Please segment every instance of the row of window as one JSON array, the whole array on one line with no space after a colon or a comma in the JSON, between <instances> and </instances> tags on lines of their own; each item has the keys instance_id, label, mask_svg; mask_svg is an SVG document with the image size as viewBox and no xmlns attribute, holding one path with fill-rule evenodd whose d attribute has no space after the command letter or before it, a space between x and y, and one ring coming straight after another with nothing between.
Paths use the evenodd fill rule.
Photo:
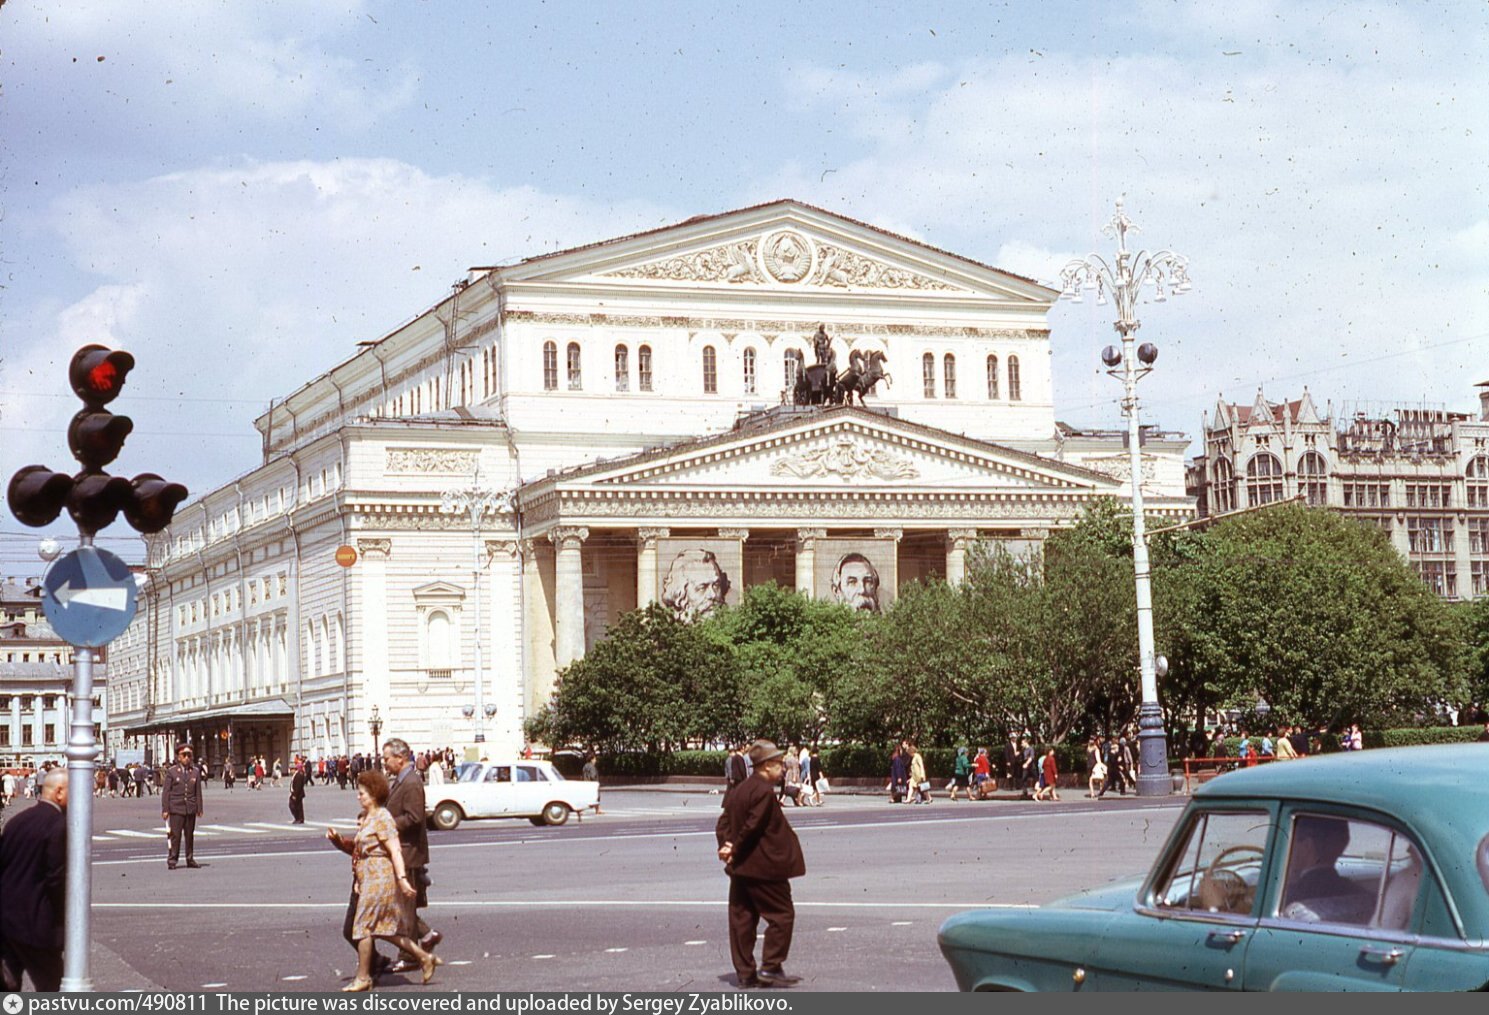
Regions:
<instances>
[{"instance_id":1,"label":"row of window","mask_svg":"<svg viewBox=\"0 0 1489 1015\"><path fill-rule=\"evenodd\" d=\"M20 741L18 745L12 743L11 730L8 725L0 725L0 749L14 746L29 747L43 746L48 747L60 747L64 745L67 727L63 727L64 739L58 740L58 726L49 723L43 726L42 738L40 742L36 741L33 727L28 724L20 727ZM95 743L103 738L101 724L95 723L93 729Z\"/></svg>"},{"instance_id":2,"label":"row of window","mask_svg":"<svg viewBox=\"0 0 1489 1015\"><path fill-rule=\"evenodd\" d=\"M4 654L4 661L8 663L48 663L61 664L71 661L62 651L8 651Z\"/></svg>"},{"instance_id":3,"label":"row of window","mask_svg":"<svg viewBox=\"0 0 1489 1015\"><path fill-rule=\"evenodd\" d=\"M210 598L177 605L177 627L221 615L242 607L242 595L236 593L232 586L222 593L214 593ZM280 597L287 595L287 573L281 572L274 576L264 576L246 581L249 605L257 605L260 601L269 602L276 594Z\"/></svg>"},{"instance_id":4,"label":"row of window","mask_svg":"<svg viewBox=\"0 0 1489 1015\"><path fill-rule=\"evenodd\" d=\"M1270 452L1259 452L1246 462L1247 506L1254 507L1282 500L1285 495L1285 474L1281 461ZM1300 458L1298 466L1298 492L1304 494L1309 505L1323 506L1327 499L1327 463L1321 454L1309 451ZM1390 508L1390 482L1347 481L1342 484L1342 502L1344 507ZM1405 483L1405 506L1409 508L1451 508L1451 483L1427 482ZM1236 509L1233 471L1229 460L1223 457L1216 460L1211 513L1222 513ZM1467 468L1467 507L1489 507L1489 459L1482 456L1472 459Z\"/></svg>"},{"instance_id":5,"label":"row of window","mask_svg":"<svg viewBox=\"0 0 1489 1015\"><path fill-rule=\"evenodd\" d=\"M66 700L65 696L49 694L43 695L31 695L0 695L0 719L11 711L13 704L18 706L20 713L31 712L39 700L42 711L49 711L59 706L59 698L62 698L61 705L66 707ZM92 703L94 707L99 707L101 699L97 696L93 696Z\"/></svg>"},{"instance_id":6,"label":"row of window","mask_svg":"<svg viewBox=\"0 0 1489 1015\"><path fill-rule=\"evenodd\" d=\"M565 351L565 378L568 391L583 391L582 351L578 342L569 342ZM549 341L543 345L543 387L546 392L560 390L560 376L557 342ZM614 349L614 378L616 392L631 391L630 347L619 343ZM636 391L653 392L652 348L644 343L637 348ZM718 360L715 346L709 345L702 348L702 389L705 394L718 393ZM755 348L746 348L740 359L744 394L758 394L758 357ZM784 390L793 390L805 366L805 354L800 350L788 350L784 357ZM948 353L942 360L941 383L942 398L953 399L957 397L956 357ZM1021 374L1018 356L1009 356L1006 364L1007 396L1010 401L1021 401ZM923 395L929 400L937 397L936 356L928 352L923 355ZM989 355L986 361L988 399L999 400L1001 378L999 356Z\"/></svg>"}]
</instances>

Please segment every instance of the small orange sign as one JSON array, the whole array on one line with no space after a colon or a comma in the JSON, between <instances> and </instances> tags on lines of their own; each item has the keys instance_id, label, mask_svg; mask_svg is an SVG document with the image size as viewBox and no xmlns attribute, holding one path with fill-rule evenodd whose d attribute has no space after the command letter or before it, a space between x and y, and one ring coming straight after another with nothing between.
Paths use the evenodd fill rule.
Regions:
<instances>
[{"instance_id":1,"label":"small orange sign","mask_svg":"<svg viewBox=\"0 0 1489 1015\"><path fill-rule=\"evenodd\" d=\"M343 567L351 567L356 563L358 555L356 550L351 545L343 545L338 547L335 553L335 559L336 563Z\"/></svg>"}]
</instances>

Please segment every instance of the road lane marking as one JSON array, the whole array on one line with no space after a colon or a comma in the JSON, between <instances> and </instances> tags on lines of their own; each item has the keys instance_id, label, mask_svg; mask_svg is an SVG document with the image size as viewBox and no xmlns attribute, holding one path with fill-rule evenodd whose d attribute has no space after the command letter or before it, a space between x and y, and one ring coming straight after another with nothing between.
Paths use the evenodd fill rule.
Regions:
<instances>
[{"instance_id":1,"label":"road lane marking","mask_svg":"<svg viewBox=\"0 0 1489 1015\"><path fill-rule=\"evenodd\" d=\"M227 986L227 982L216 982L212 983L205 983L201 985L200 989L207 989L222 988Z\"/></svg>"},{"instance_id":2,"label":"road lane marking","mask_svg":"<svg viewBox=\"0 0 1489 1015\"><path fill-rule=\"evenodd\" d=\"M256 821L243 822L243 824L261 829L280 831L298 831L308 826L303 826L280 823L276 823Z\"/></svg>"},{"instance_id":3,"label":"road lane marking","mask_svg":"<svg viewBox=\"0 0 1489 1015\"><path fill-rule=\"evenodd\" d=\"M604 950L608 953L623 953L628 951L628 948L624 947L611 947Z\"/></svg>"},{"instance_id":4,"label":"road lane marking","mask_svg":"<svg viewBox=\"0 0 1489 1015\"><path fill-rule=\"evenodd\" d=\"M106 832L111 835L141 838L156 839L161 838L163 833L159 832L142 832L133 830L121 829L110 829Z\"/></svg>"},{"instance_id":5,"label":"road lane marking","mask_svg":"<svg viewBox=\"0 0 1489 1015\"><path fill-rule=\"evenodd\" d=\"M541 960L552 959L556 957L554 954L537 954L530 957L535 960Z\"/></svg>"},{"instance_id":6,"label":"road lane marking","mask_svg":"<svg viewBox=\"0 0 1489 1015\"><path fill-rule=\"evenodd\" d=\"M706 940L692 940L684 942L684 946L698 946L706 944Z\"/></svg>"},{"instance_id":7,"label":"road lane marking","mask_svg":"<svg viewBox=\"0 0 1489 1015\"><path fill-rule=\"evenodd\" d=\"M913 926L913 921L892 921L891 926Z\"/></svg>"},{"instance_id":8,"label":"road lane marking","mask_svg":"<svg viewBox=\"0 0 1489 1015\"><path fill-rule=\"evenodd\" d=\"M827 932L842 932L847 930L847 928L840 926L838 927L830 927L826 928Z\"/></svg>"},{"instance_id":9,"label":"road lane marking","mask_svg":"<svg viewBox=\"0 0 1489 1015\"><path fill-rule=\"evenodd\" d=\"M289 975L281 978L283 982L291 982L302 981L308 979L308 975Z\"/></svg>"},{"instance_id":10,"label":"road lane marking","mask_svg":"<svg viewBox=\"0 0 1489 1015\"><path fill-rule=\"evenodd\" d=\"M450 909L557 908L727 908L727 899L666 900L530 900L492 900L430 901L429 908ZM285 909L346 909L345 901L333 902L98 902L92 904L94 909L145 910L200 910L223 909L262 910ZM871 901L809 901L795 900L795 909L926 909L933 910L1000 909L1023 910L1040 908L1034 903L998 903L982 901L933 902Z\"/></svg>"},{"instance_id":11,"label":"road lane marking","mask_svg":"<svg viewBox=\"0 0 1489 1015\"><path fill-rule=\"evenodd\" d=\"M263 829L241 827L221 824L207 824L198 826L198 831L204 828L219 831L232 833L251 834L265 834Z\"/></svg>"}]
</instances>

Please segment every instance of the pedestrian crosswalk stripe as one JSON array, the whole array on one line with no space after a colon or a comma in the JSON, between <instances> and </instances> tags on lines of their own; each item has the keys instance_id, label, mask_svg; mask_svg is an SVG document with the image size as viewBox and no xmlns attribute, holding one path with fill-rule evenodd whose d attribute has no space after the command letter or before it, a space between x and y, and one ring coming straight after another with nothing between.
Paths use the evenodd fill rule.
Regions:
<instances>
[{"instance_id":1,"label":"pedestrian crosswalk stripe","mask_svg":"<svg viewBox=\"0 0 1489 1015\"><path fill-rule=\"evenodd\" d=\"M112 829L107 830L108 834L121 836L153 839L157 839L161 837L162 831L152 832L145 832L123 829Z\"/></svg>"},{"instance_id":2,"label":"pedestrian crosswalk stripe","mask_svg":"<svg viewBox=\"0 0 1489 1015\"><path fill-rule=\"evenodd\" d=\"M197 826L197 830L208 829L227 832L251 834L265 834L265 829L241 827L221 824L206 824Z\"/></svg>"},{"instance_id":3,"label":"pedestrian crosswalk stripe","mask_svg":"<svg viewBox=\"0 0 1489 1015\"><path fill-rule=\"evenodd\" d=\"M304 826L281 823L277 823L254 821L242 823L250 827L248 831L263 830L290 831L300 831Z\"/></svg>"}]
</instances>

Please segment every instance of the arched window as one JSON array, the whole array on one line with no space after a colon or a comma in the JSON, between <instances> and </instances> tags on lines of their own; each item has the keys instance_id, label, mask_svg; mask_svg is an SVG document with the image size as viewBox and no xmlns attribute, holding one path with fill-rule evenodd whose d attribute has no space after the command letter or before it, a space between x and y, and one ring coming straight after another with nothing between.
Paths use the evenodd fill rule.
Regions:
<instances>
[{"instance_id":1,"label":"arched window","mask_svg":"<svg viewBox=\"0 0 1489 1015\"><path fill-rule=\"evenodd\" d=\"M638 349L638 390L644 392L651 392L653 388L652 351L650 345L641 345Z\"/></svg>"},{"instance_id":2,"label":"arched window","mask_svg":"<svg viewBox=\"0 0 1489 1015\"><path fill-rule=\"evenodd\" d=\"M1222 457L1215 462L1214 479L1210 499L1210 514L1225 514L1235 509L1235 493L1233 469L1229 459Z\"/></svg>"},{"instance_id":3,"label":"arched window","mask_svg":"<svg viewBox=\"0 0 1489 1015\"><path fill-rule=\"evenodd\" d=\"M930 399L935 399L935 356L928 352L922 356L923 376L923 397Z\"/></svg>"},{"instance_id":4,"label":"arched window","mask_svg":"<svg viewBox=\"0 0 1489 1015\"><path fill-rule=\"evenodd\" d=\"M804 367L804 354L799 350L794 350L785 351L784 358L784 375L785 387L788 394L794 390L798 380L802 375Z\"/></svg>"},{"instance_id":5,"label":"arched window","mask_svg":"<svg viewBox=\"0 0 1489 1015\"><path fill-rule=\"evenodd\" d=\"M449 671L452 667L451 635L452 627L449 615L441 609L429 612L426 623L426 630L428 658L428 669Z\"/></svg>"},{"instance_id":6,"label":"arched window","mask_svg":"<svg viewBox=\"0 0 1489 1015\"><path fill-rule=\"evenodd\" d=\"M1310 450L1302 456L1299 463L1298 474L1299 492L1304 495L1309 506L1325 506L1327 499L1327 466L1323 456L1316 452Z\"/></svg>"},{"instance_id":7,"label":"arched window","mask_svg":"<svg viewBox=\"0 0 1489 1015\"><path fill-rule=\"evenodd\" d=\"M987 396L989 400L997 400L999 396L999 363L997 355L989 355L986 362L987 384Z\"/></svg>"},{"instance_id":8,"label":"arched window","mask_svg":"<svg viewBox=\"0 0 1489 1015\"><path fill-rule=\"evenodd\" d=\"M702 354L703 378L703 387L704 393L717 393L717 361L715 349L712 345L703 347Z\"/></svg>"},{"instance_id":9,"label":"arched window","mask_svg":"<svg viewBox=\"0 0 1489 1015\"><path fill-rule=\"evenodd\" d=\"M614 351L615 387L616 392L629 392L629 361L628 350L626 346L617 344Z\"/></svg>"},{"instance_id":10,"label":"arched window","mask_svg":"<svg viewBox=\"0 0 1489 1015\"><path fill-rule=\"evenodd\" d=\"M1254 507L1282 500L1284 495L1283 482L1283 469L1278 459L1269 453L1262 452L1253 456L1248 463L1246 471L1248 499L1248 506Z\"/></svg>"},{"instance_id":11,"label":"arched window","mask_svg":"<svg viewBox=\"0 0 1489 1015\"><path fill-rule=\"evenodd\" d=\"M1018 356L1010 355L1007 360L1008 378L1008 398L1012 401L1021 400L1021 377Z\"/></svg>"},{"instance_id":12,"label":"arched window","mask_svg":"<svg viewBox=\"0 0 1489 1015\"><path fill-rule=\"evenodd\" d=\"M956 367L954 355L946 354L943 358L943 385L944 397L948 399L956 399Z\"/></svg>"},{"instance_id":13,"label":"arched window","mask_svg":"<svg viewBox=\"0 0 1489 1015\"><path fill-rule=\"evenodd\" d=\"M752 395L757 393L757 356L755 348L746 348L743 353L742 362L744 389L744 393Z\"/></svg>"},{"instance_id":14,"label":"arched window","mask_svg":"<svg viewBox=\"0 0 1489 1015\"><path fill-rule=\"evenodd\" d=\"M549 391L558 390L558 366L556 345L552 340L543 344L543 389Z\"/></svg>"},{"instance_id":15,"label":"arched window","mask_svg":"<svg viewBox=\"0 0 1489 1015\"><path fill-rule=\"evenodd\" d=\"M580 345L576 342L570 342L567 347L567 375L568 389L572 391L582 390L581 355Z\"/></svg>"},{"instance_id":16,"label":"arched window","mask_svg":"<svg viewBox=\"0 0 1489 1015\"><path fill-rule=\"evenodd\" d=\"M1489 508L1489 458L1481 455L1471 460L1466 468L1466 499L1468 508Z\"/></svg>"}]
</instances>

